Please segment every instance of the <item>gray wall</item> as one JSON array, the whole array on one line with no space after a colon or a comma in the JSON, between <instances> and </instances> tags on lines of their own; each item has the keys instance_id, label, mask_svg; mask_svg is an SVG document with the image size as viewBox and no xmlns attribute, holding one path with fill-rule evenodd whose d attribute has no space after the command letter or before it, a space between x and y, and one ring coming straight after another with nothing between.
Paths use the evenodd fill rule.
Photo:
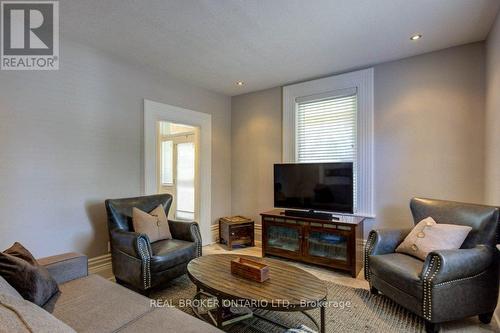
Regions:
<instances>
[{"instance_id":1,"label":"gray wall","mask_svg":"<svg viewBox=\"0 0 500 333\"><path fill-rule=\"evenodd\" d=\"M500 13L499 13L488 37L486 45L486 137L485 190L485 200L489 205L500 206L500 108ZM500 298L495 313L497 325L500 325ZM500 249L500 245L496 246Z\"/></svg>"},{"instance_id":2,"label":"gray wall","mask_svg":"<svg viewBox=\"0 0 500 333\"><path fill-rule=\"evenodd\" d=\"M81 251L93 257L107 252L107 231L103 199L140 195L142 187L142 156L143 98L212 114L213 124L212 209L213 221L230 213L230 117L230 98L156 74L150 69L127 64L94 50L63 40L61 46L61 66L59 71L4 71L0 72L0 197L0 248L4 248L19 240L39 257L66 251Z\"/></svg>"},{"instance_id":3,"label":"gray wall","mask_svg":"<svg viewBox=\"0 0 500 333\"><path fill-rule=\"evenodd\" d=\"M231 157L232 161L232 190L235 194L232 198L232 213L251 217L260 224L259 213L273 207L273 164L281 162L282 147L281 142L282 133L281 126L282 121L281 104L281 87L243 95L232 99L231 107L232 111L232 129L231 133L232 145Z\"/></svg>"},{"instance_id":4,"label":"gray wall","mask_svg":"<svg viewBox=\"0 0 500 333\"><path fill-rule=\"evenodd\" d=\"M393 227L409 224L410 216L408 204L411 197L419 196L479 203L483 201L484 148L484 46L481 42L380 65L375 67L375 197L377 227Z\"/></svg>"},{"instance_id":5,"label":"gray wall","mask_svg":"<svg viewBox=\"0 0 500 333\"><path fill-rule=\"evenodd\" d=\"M500 204L500 14L499 14L487 40L486 55L486 67L487 71L486 80L486 157L486 200L489 204L499 206Z\"/></svg>"},{"instance_id":6,"label":"gray wall","mask_svg":"<svg viewBox=\"0 0 500 333\"><path fill-rule=\"evenodd\" d=\"M382 227L405 226L411 223L408 205L410 198L415 195L473 202L481 202L483 198L484 68L483 43L476 43L375 66L375 184L377 221L367 224L367 230L373 226ZM281 92L278 88L232 97L232 180L232 214L244 214L257 218L259 213L272 207L272 163L281 161Z\"/></svg>"}]
</instances>

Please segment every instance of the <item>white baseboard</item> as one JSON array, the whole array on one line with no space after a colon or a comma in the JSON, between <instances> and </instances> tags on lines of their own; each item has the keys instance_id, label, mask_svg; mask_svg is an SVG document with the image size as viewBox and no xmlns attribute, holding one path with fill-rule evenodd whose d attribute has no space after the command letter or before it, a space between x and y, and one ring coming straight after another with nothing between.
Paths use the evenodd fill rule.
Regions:
<instances>
[{"instance_id":1,"label":"white baseboard","mask_svg":"<svg viewBox=\"0 0 500 333\"><path fill-rule=\"evenodd\" d=\"M104 255L96 257L90 258L88 261L88 269L90 274L95 274L99 275L108 279L113 279L114 277L112 271L111 254L109 253Z\"/></svg>"},{"instance_id":2,"label":"white baseboard","mask_svg":"<svg viewBox=\"0 0 500 333\"><path fill-rule=\"evenodd\" d=\"M212 242L210 244L218 243L219 241L219 228L218 224L213 224L212 226L211 224L211 228Z\"/></svg>"}]
</instances>

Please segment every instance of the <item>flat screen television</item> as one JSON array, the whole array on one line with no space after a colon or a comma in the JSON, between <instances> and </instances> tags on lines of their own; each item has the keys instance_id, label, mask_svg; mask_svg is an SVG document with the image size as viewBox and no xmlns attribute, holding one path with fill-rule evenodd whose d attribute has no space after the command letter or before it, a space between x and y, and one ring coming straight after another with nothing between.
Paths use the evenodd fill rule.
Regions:
<instances>
[{"instance_id":1,"label":"flat screen television","mask_svg":"<svg viewBox=\"0 0 500 333\"><path fill-rule=\"evenodd\" d=\"M353 163L310 163L288 164L274 164L274 206L278 208L284 208L310 210L345 213L353 213Z\"/></svg>"}]
</instances>

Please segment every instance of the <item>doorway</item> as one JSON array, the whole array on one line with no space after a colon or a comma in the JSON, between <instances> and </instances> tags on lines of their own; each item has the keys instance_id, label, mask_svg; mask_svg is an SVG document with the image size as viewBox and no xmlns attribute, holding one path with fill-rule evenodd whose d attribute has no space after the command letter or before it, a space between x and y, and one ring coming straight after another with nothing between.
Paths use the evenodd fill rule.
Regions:
<instances>
[{"instance_id":1,"label":"doorway","mask_svg":"<svg viewBox=\"0 0 500 333\"><path fill-rule=\"evenodd\" d=\"M157 194L159 181L158 162L158 130L159 122L168 122L196 128L195 143L196 154L195 157L196 170L198 176L195 176L195 219L198 223L200 228L202 239L202 244L206 245L214 242L211 230L211 222L213 218L211 214L211 190L212 186L211 179L212 151L212 116L208 114L162 103L144 99L144 135L143 194L148 195Z\"/></svg>"},{"instance_id":2,"label":"doorway","mask_svg":"<svg viewBox=\"0 0 500 333\"><path fill-rule=\"evenodd\" d=\"M158 193L167 193L172 195L173 199L172 206L169 212L169 219L194 221L198 219L199 215L198 194L197 188L199 183L198 179L199 175L197 166L198 164L198 149L197 144L199 131L197 127L164 121L158 122L158 150L157 154L158 172L157 178L158 182Z\"/></svg>"}]
</instances>

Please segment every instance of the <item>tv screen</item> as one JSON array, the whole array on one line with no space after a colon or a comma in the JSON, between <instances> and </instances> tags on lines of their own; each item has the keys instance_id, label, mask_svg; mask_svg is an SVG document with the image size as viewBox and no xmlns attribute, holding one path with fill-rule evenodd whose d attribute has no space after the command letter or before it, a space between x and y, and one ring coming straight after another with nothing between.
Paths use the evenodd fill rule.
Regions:
<instances>
[{"instance_id":1,"label":"tv screen","mask_svg":"<svg viewBox=\"0 0 500 333\"><path fill-rule=\"evenodd\" d=\"M298 164L274 164L274 206L278 208L305 209L332 212L353 213L353 163L302 163Z\"/></svg>"}]
</instances>

